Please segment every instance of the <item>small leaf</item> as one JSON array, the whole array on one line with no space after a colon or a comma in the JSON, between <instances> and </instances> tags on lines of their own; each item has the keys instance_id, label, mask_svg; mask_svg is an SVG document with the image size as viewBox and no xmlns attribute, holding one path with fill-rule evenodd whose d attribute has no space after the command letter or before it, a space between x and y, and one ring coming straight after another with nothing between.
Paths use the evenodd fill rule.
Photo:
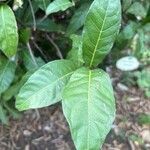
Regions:
<instances>
[{"instance_id":1,"label":"small leaf","mask_svg":"<svg viewBox=\"0 0 150 150\"><path fill-rule=\"evenodd\" d=\"M8 119L6 113L6 112L2 106L1 105L0 103L0 121L5 124L8 124Z\"/></svg>"},{"instance_id":2,"label":"small leaf","mask_svg":"<svg viewBox=\"0 0 150 150\"><path fill-rule=\"evenodd\" d=\"M38 57L34 57L36 62L36 65L35 63L32 59L28 51L24 50L22 51L21 51L20 55L21 55L23 62L27 70L30 70L37 69L45 64L45 63L42 58Z\"/></svg>"},{"instance_id":3,"label":"small leaf","mask_svg":"<svg viewBox=\"0 0 150 150\"><path fill-rule=\"evenodd\" d=\"M27 44L28 43L31 36L31 29L29 28L22 28L24 29L20 29L19 32L19 41L20 41L25 44Z\"/></svg>"},{"instance_id":4,"label":"small leaf","mask_svg":"<svg viewBox=\"0 0 150 150\"><path fill-rule=\"evenodd\" d=\"M15 74L16 65L12 62L2 57L0 57L0 94L4 92L10 85L14 78Z\"/></svg>"},{"instance_id":5,"label":"small leaf","mask_svg":"<svg viewBox=\"0 0 150 150\"><path fill-rule=\"evenodd\" d=\"M73 139L77 150L99 150L99 149L102 145L108 132L110 131L113 120L114 122L115 112L115 101L112 88L110 79L108 75L102 70L97 69L92 71L85 68L80 68L82 69L77 70L71 77L63 92L63 99L62 101L63 111L68 122L71 130L72 136Z\"/></svg>"},{"instance_id":6,"label":"small leaf","mask_svg":"<svg viewBox=\"0 0 150 150\"><path fill-rule=\"evenodd\" d=\"M70 52L68 54L67 59L69 59L73 61L80 66L83 64L82 51L82 37L77 35L71 35L72 42L73 44L72 43L72 48Z\"/></svg>"},{"instance_id":7,"label":"small leaf","mask_svg":"<svg viewBox=\"0 0 150 150\"><path fill-rule=\"evenodd\" d=\"M135 15L137 18L139 16L143 18L146 17L146 10L141 3L137 2L136 2L132 4L127 11L127 13L129 13Z\"/></svg>"},{"instance_id":8,"label":"small leaf","mask_svg":"<svg viewBox=\"0 0 150 150\"><path fill-rule=\"evenodd\" d=\"M150 125L150 114L140 114L137 119L138 123L141 125L145 124Z\"/></svg>"},{"instance_id":9,"label":"small leaf","mask_svg":"<svg viewBox=\"0 0 150 150\"><path fill-rule=\"evenodd\" d=\"M63 31L63 27L59 24L57 24L53 21L48 18L42 21L40 20L37 20L37 29L42 31L49 32L59 32ZM28 24L32 26L33 25L32 22Z\"/></svg>"},{"instance_id":10,"label":"small leaf","mask_svg":"<svg viewBox=\"0 0 150 150\"><path fill-rule=\"evenodd\" d=\"M139 72L137 76L138 78L137 82L139 87L143 90L145 91L146 98L147 96L149 99L150 95L150 68L147 68L143 69L140 73Z\"/></svg>"},{"instance_id":11,"label":"small leaf","mask_svg":"<svg viewBox=\"0 0 150 150\"><path fill-rule=\"evenodd\" d=\"M24 75L23 75L22 79L8 88L2 95L3 102L4 101L8 101L12 98L16 96L19 92L19 91L21 88L25 83L28 79L36 70L31 70L33 71L29 71Z\"/></svg>"},{"instance_id":12,"label":"small leaf","mask_svg":"<svg viewBox=\"0 0 150 150\"><path fill-rule=\"evenodd\" d=\"M52 0L33 0L38 4L39 8L40 8L45 11L46 11L47 6L48 6L51 1Z\"/></svg>"},{"instance_id":13,"label":"small leaf","mask_svg":"<svg viewBox=\"0 0 150 150\"><path fill-rule=\"evenodd\" d=\"M10 57L16 54L18 44L18 40L17 25L15 17L13 12L9 6L5 5L0 5L0 48L4 53L7 57Z\"/></svg>"},{"instance_id":14,"label":"small leaf","mask_svg":"<svg viewBox=\"0 0 150 150\"><path fill-rule=\"evenodd\" d=\"M55 0L49 4L46 10L46 14L48 15L52 13L55 13L59 11L64 11L70 7L74 6L74 3L69 1L70 0Z\"/></svg>"},{"instance_id":15,"label":"small leaf","mask_svg":"<svg viewBox=\"0 0 150 150\"><path fill-rule=\"evenodd\" d=\"M121 7L120 0L94 0L89 10L88 14L86 18L83 34L83 58L87 66L94 67L98 65L104 58L109 52L112 47L117 34L119 30L121 19Z\"/></svg>"},{"instance_id":16,"label":"small leaf","mask_svg":"<svg viewBox=\"0 0 150 150\"><path fill-rule=\"evenodd\" d=\"M57 60L47 64L42 67L32 75L21 89L17 97L16 104L16 108L19 110L24 110L28 109L45 107L53 104L61 100L61 92L65 85L69 79L71 75L77 68L75 64L68 60Z\"/></svg>"},{"instance_id":17,"label":"small leaf","mask_svg":"<svg viewBox=\"0 0 150 150\"><path fill-rule=\"evenodd\" d=\"M90 6L87 2L86 4L81 5L81 7L75 11L75 13L72 18L71 17L70 23L67 29L67 33L70 34L74 33L83 26L83 25L85 21L86 16Z\"/></svg>"},{"instance_id":18,"label":"small leaf","mask_svg":"<svg viewBox=\"0 0 150 150\"><path fill-rule=\"evenodd\" d=\"M122 6L124 11L129 8L132 3L132 0L123 0L122 2Z\"/></svg>"}]
</instances>

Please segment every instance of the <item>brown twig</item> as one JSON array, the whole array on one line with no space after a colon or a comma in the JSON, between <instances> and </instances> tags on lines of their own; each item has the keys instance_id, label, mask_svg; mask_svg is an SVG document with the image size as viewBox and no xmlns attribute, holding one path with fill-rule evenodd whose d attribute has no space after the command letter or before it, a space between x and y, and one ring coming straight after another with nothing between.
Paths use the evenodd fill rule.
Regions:
<instances>
[{"instance_id":1,"label":"brown twig","mask_svg":"<svg viewBox=\"0 0 150 150\"><path fill-rule=\"evenodd\" d=\"M47 33L46 36L47 38L50 42L55 48L57 52L58 57L61 59L63 59L63 56L59 48L55 42L53 40Z\"/></svg>"}]
</instances>

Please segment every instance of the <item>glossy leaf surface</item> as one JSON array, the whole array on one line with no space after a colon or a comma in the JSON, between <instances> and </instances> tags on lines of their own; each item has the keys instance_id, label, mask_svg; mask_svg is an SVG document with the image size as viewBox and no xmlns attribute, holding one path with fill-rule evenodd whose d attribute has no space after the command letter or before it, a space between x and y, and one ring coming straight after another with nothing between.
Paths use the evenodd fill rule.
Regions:
<instances>
[{"instance_id":1,"label":"glossy leaf surface","mask_svg":"<svg viewBox=\"0 0 150 150\"><path fill-rule=\"evenodd\" d=\"M47 64L42 67L32 75L21 89L17 97L16 104L17 109L20 110L24 110L28 109L45 107L49 105L53 104L61 100L61 92L65 85L69 79L71 75L77 68L75 64L68 60L57 60Z\"/></svg>"},{"instance_id":2,"label":"glossy leaf surface","mask_svg":"<svg viewBox=\"0 0 150 150\"><path fill-rule=\"evenodd\" d=\"M18 44L18 40L17 25L15 17L13 12L9 6L5 5L0 5L0 48L4 53L6 56L10 57L16 54Z\"/></svg>"},{"instance_id":3,"label":"glossy leaf surface","mask_svg":"<svg viewBox=\"0 0 150 150\"><path fill-rule=\"evenodd\" d=\"M109 52L112 47L116 36L119 30L121 19L121 9L120 0L94 0L89 10L88 14L86 18L83 34L83 57L85 61L86 65L91 67L94 66L94 67L98 65L104 58Z\"/></svg>"},{"instance_id":4,"label":"glossy leaf surface","mask_svg":"<svg viewBox=\"0 0 150 150\"><path fill-rule=\"evenodd\" d=\"M62 102L63 106L63 111L71 129L72 137L76 146L77 150L99 150L99 149L102 145L108 132L110 131L113 120L114 122L115 112L115 101L112 88L110 79L108 75L102 70L97 69L92 71L85 68L80 68L82 69L77 70L71 77L63 92L63 98Z\"/></svg>"}]
</instances>

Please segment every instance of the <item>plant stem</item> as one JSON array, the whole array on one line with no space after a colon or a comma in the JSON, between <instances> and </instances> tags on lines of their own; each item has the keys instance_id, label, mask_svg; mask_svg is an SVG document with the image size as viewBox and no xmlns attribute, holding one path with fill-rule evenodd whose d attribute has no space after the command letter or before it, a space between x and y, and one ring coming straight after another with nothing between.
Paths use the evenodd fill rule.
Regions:
<instances>
[{"instance_id":1,"label":"plant stem","mask_svg":"<svg viewBox=\"0 0 150 150\"><path fill-rule=\"evenodd\" d=\"M28 41L27 45L31 58L34 63L37 68L38 66L38 65L36 61L33 53L30 45Z\"/></svg>"},{"instance_id":2,"label":"plant stem","mask_svg":"<svg viewBox=\"0 0 150 150\"><path fill-rule=\"evenodd\" d=\"M31 12L33 20L33 30L36 31L36 21L34 11L31 0L28 0L31 10Z\"/></svg>"},{"instance_id":3,"label":"plant stem","mask_svg":"<svg viewBox=\"0 0 150 150\"><path fill-rule=\"evenodd\" d=\"M43 52L43 51L34 40L33 38L32 41L36 49L39 51L46 61L47 63L48 61L46 56Z\"/></svg>"},{"instance_id":4,"label":"plant stem","mask_svg":"<svg viewBox=\"0 0 150 150\"><path fill-rule=\"evenodd\" d=\"M53 40L47 33L46 36L47 38L55 48L57 52L57 56L58 55L60 59L63 59L63 56L59 48L55 42Z\"/></svg>"}]
</instances>

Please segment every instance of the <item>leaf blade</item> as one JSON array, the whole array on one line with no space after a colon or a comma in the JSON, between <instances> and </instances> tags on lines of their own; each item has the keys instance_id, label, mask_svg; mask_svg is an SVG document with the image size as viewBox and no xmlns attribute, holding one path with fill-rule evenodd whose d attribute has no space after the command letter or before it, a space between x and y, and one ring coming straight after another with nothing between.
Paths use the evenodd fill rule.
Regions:
<instances>
[{"instance_id":1,"label":"leaf blade","mask_svg":"<svg viewBox=\"0 0 150 150\"><path fill-rule=\"evenodd\" d=\"M64 86L67 82L72 73L77 69L76 65L74 65L71 61L65 60L56 60L58 61L54 61L47 64L42 67L32 75L22 88L19 93L17 97L16 104L16 108L19 110L23 110L30 109L39 108L54 104L55 103L61 100L61 92Z\"/></svg>"},{"instance_id":2,"label":"leaf blade","mask_svg":"<svg viewBox=\"0 0 150 150\"><path fill-rule=\"evenodd\" d=\"M110 130L112 122L113 122L115 115L115 102L113 94L113 92L110 80L107 74L103 71L98 69L93 71L89 70L85 68L81 68L83 69L78 69L71 77L63 92L63 99L62 101L63 111L67 120L69 124L74 142L76 146L77 150L84 150L82 149L91 150L98 150L101 145L102 147L102 144L106 136Z\"/></svg>"},{"instance_id":3,"label":"leaf blade","mask_svg":"<svg viewBox=\"0 0 150 150\"><path fill-rule=\"evenodd\" d=\"M1 19L0 24L0 48L4 53L7 57L10 57L16 54L18 43L18 36L17 25L15 17L13 12L9 6L5 5L0 5L0 21Z\"/></svg>"},{"instance_id":4,"label":"leaf blade","mask_svg":"<svg viewBox=\"0 0 150 150\"><path fill-rule=\"evenodd\" d=\"M85 62L83 62L82 53L82 37L78 35L73 35L75 34L71 35L70 37L72 41L72 48L69 52L67 56L67 60L68 59L73 61L80 66Z\"/></svg>"},{"instance_id":5,"label":"leaf blade","mask_svg":"<svg viewBox=\"0 0 150 150\"><path fill-rule=\"evenodd\" d=\"M109 52L112 47L116 36L119 30L119 28L121 20L121 9L120 0L106 0L98 1L100 0L95 0L92 4L89 10L86 20L83 32L83 57L85 61L86 59L86 65L91 67L93 66L97 66L104 58Z\"/></svg>"},{"instance_id":6,"label":"leaf blade","mask_svg":"<svg viewBox=\"0 0 150 150\"><path fill-rule=\"evenodd\" d=\"M84 3L86 4L80 5L82 6L78 8L80 9L77 9L71 19L69 24L67 28L67 34L69 34L69 35L74 33L84 25L85 20L88 10L90 6L90 4L88 3Z\"/></svg>"},{"instance_id":7,"label":"leaf blade","mask_svg":"<svg viewBox=\"0 0 150 150\"><path fill-rule=\"evenodd\" d=\"M13 80L14 79L16 66L14 63L2 57L0 57L0 94L4 92L9 86Z\"/></svg>"},{"instance_id":8,"label":"leaf blade","mask_svg":"<svg viewBox=\"0 0 150 150\"><path fill-rule=\"evenodd\" d=\"M49 4L46 10L46 15L50 15L48 14L54 13L60 11L64 11L70 7L74 6L74 3L69 1L70 0L55 0Z\"/></svg>"}]
</instances>

